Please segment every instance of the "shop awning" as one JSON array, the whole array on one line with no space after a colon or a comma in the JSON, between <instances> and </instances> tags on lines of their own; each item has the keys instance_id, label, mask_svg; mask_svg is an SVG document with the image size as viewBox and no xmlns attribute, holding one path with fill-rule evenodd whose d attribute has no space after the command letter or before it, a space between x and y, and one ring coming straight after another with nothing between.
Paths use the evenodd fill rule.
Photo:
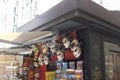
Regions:
<instances>
[{"instance_id":1,"label":"shop awning","mask_svg":"<svg viewBox=\"0 0 120 80\"><path fill-rule=\"evenodd\" d=\"M45 38L54 34L51 31L41 31L41 32L13 32L13 33L2 33L0 34L0 42L4 42L4 41L7 41L5 43L9 43L10 42L12 43L13 42L13 45L15 43L17 44L18 43L19 44L20 43L30 42L30 41L38 40L39 39ZM7 42L8 41L8 42Z\"/></svg>"},{"instance_id":2,"label":"shop awning","mask_svg":"<svg viewBox=\"0 0 120 80\"><path fill-rule=\"evenodd\" d=\"M20 32L6 33L0 33L0 51L5 51L3 52L10 53L8 52L12 53L16 52L14 53L18 52L16 53L25 51L27 50L21 47L27 45L32 44L38 42L40 42L44 40L48 40L49 39L47 38L52 39L53 34L54 35L52 31L43 31L39 32ZM15 48L12 48L13 47Z\"/></svg>"}]
</instances>

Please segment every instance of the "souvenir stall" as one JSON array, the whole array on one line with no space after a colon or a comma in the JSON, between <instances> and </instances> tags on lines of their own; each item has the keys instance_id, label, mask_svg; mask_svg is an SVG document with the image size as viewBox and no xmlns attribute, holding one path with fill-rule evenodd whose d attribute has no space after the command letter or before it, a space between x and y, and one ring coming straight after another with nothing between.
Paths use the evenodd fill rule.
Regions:
<instances>
[{"instance_id":1,"label":"souvenir stall","mask_svg":"<svg viewBox=\"0 0 120 80\"><path fill-rule=\"evenodd\" d=\"M73 31L65 34L59 35L57 39L53 40L48 40L50 41L36 43L31 45L32 53L29 54L24 56L23 71L23 80L41 80L39 79L46 80L83 80L83 66L82 49L82 42L78 41L77 36L75 31Z\"/></svg>"},{"instance_id":2,"label":"souvenir stall","mask_svg":"<svg viewBox=\"0 0 120 80\"><path fill-rule=\"evenodd\" d=\"M25 55L24 63L23 68L24 66L23 74L24 72L24 80L35 80L33 79L40 80L38 79L47 80L82 80L119 80L119 76L120 70L119 71L120 64L119 66L120 54L120 46L119 48L120 42L120 25L118 17L113 14L112 14L107 10L95 3L90 0L62 0L61 2L43 14L39 16L22 26L22 27L18 28L18 31L51 31L58 36L54 40L53 37L50 41L48 38L50 37L46 37L47 40L39 40L40 43L38 43L31 45L32 50L32 54L30 55ZM111 56L111 52L113 56ZM115 49L113 48L118 47Z\"/></svg>"}]
</instances>

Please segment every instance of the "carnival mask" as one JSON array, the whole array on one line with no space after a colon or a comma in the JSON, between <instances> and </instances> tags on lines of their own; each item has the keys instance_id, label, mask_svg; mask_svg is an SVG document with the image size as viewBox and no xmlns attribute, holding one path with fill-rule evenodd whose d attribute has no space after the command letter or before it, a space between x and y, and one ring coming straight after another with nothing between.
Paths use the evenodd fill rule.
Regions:
<instances>
[{"instance_id":1,"label":"carnival mask","mask_svg":"<svg viewBox=\"0 0 120 80\"><path fill-rule=\"evenodd\" d=\"M52 51L52 54L56 53L56 49L57 43L54 41L52 41L48 43L48 48L49 46L51 53Z\"/></svg>"},{"instance_id":2,"label":"carnival mask","mask_svg":"<svg viewBox=\"0 0 120 80\"><path fill-rule=\"evenodd\" d=\"M34 62L34 66L37 67L39 67L39 63L38 62Z\"/></svg>"},{"instance_id":3,"label":"carnival mask","mask_svg":"<svg viewBox=\"0 0 120 80\"><path fill-rule=\"evenodd\" d=\"M58 52L57 50L57 55L58 61L59 61L63 60L64 56L64 53L63 52L59 50Z\"/></svg>"},{"instance_id":4,"label":"carnival mask","mask_svg":"<svg viewBox=\"0 0 120 80\"><path fill-rule=\"evenodd\" d=\"M36 52L37 48L37 46L36 45L32 45L32 51L35 52Z\"/></svg>"},{"instance_id":5,"label":"carnival mask","mask_svg":"<svg viewBox=\"0 0 120 80\"><path fill-rule=\"evenodd\" d=\"M48 49L47 45L45 44L44 43L41 47L41 49L42 53L46 53Z\"/></svg>"},{"instance_id":6,"label":"carnival mask","mask_svg":"<svg viewBox=\"0 0 120 80\"><path fill-rule=\"evenodd\" d=\"M78 41L79 40L75 39L71 42L71 49L73 52L73 54L76 58L80 56L81 54L81 47L80 49Z\"/></svg>"},{"instance_id":7,"label":"carnival mask","mask_svg":"<svg viewBox=\"0 0 120 80\"><path fill-rule=\"evenodd\" d=\"M34 60L37 60L39 52L39 48L35 45L32 45L32 50L34 54Z\"/></svg>"},{"instance_id":8,"label":"carnival mask","mask_svg":"<svg viewBox=\"0 0 120 80\"><path fill-rule=\"evenodd\" d=\"M69 39L65 37L64 39L63 37L62 43L63 41L63 45L65 48L69 48L70 44L70 43Z\"/></svg>"},{"instance_id":9,"label":"carnival mask","mask_svg":"<svg viewBox=\"0 0 120 80\"><path fill-rule=\"evenodd\" d=\"M74 39L71 43L72 48L74 46L80 45L79 44L79 43L77 39Z\"/></svg>"},{"instance_id":10,"label":"carnival mask","mask_svg":"<svg viewBox=\"0 0 120 80\"><path fill-rule=\"evenodd\" d=\"M70 49L73 51L73 55L77 58L81 55L81 50L79 46L75 46Z\"/></svg>"},{"instance_id":11,"label":"carnival mask","mask_svg":"<svg viewBox=\"0 0 120 80\"><path fill-rule=\"evenodd\" d=\"M49 60L48 56L43 56L43 60L46 66L49 62Z\"/></svg>"},{"instance_id":12,"label":"carnival mask","mask_svg":"<svg viewBox=\"0 0 120 80\"><path fill-rule=\"evenodd\" d=\"M39 55L38 59L40 67L41 66L45 65L44 64L42 57L42 55Z\"/></svg>"}]
</instances>

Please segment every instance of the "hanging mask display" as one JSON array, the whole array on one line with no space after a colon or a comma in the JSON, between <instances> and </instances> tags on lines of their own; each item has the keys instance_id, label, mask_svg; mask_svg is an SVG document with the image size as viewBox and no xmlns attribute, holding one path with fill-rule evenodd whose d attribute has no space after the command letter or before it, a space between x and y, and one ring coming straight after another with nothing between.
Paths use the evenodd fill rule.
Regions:
<instances>
[{"instance_id":1,"label":"hanging mask display","mask_svg":"<svg viewBox=\"0 0 120 80\"><path fill-rule=\"evenodd\" d=\"M74 46L74 47L70 49L73 51L73 55L77 58L81 55L81 50L79 46Z\"/></svg>"},{"instance_id":2,"label":"hanging mask display","mask_svg":"<svg viewBox=\"0 0 120 80\"><path fill-rule=\"evenodd\" d=\"M54 54L56 53L56 49L57 43L54 41L50 41L49 43L48 41L48 46L50 50L51 53Z\"/></svg>"},{"instance_id":3,"label":"hanging mask display","mask_svg":"<svg viewBox=\"0 0 120 80\"><path fill-rule=\"evenodd\" d=\"M77 39L77 36L75 31L71 32L69 32L69 33L62 35L67 37L63 37L62 42L63 45L65 49L64 48L65 55L64 60L71 60L78 59L80 57L81 53L81 48L79 43Z\"/></svg>"},{"instance_id":4,"label":"hanging mask display","mask_svg":"<svg viewBox=\"0 0 120 80\"><path fill-rule=\"evenodd\" d=\"M36 61L34 61L34 64L35 68L39 67L39 63Z\"/></svg>"},{"instance_id":5,"label":"hanging mask display","mask_svg":"<svg viewBox=\"0 0 120 80\"><path fill-rule=\"evenodd\" d=\"M61 37L57 39L59 40L54 40L48 41L43 43L43 42L38 43L37 45L33 45L32 48L33 54L34 52L34 58L32 55L32 59L30 58L26 58L23 65L23 74L24 78L26 76L29 78L26 80L38 80L42 79L45 80L45 72L50 70L53 71L51 70L56 70L56 62L60 62L72 60L76 60L81 58L80 56L82 52L81 51L81 47L77 39L76 33L75 32L71 32L69 33L68 33L64 35L64 34L60 36ZM30 55L29 57L31 57ZM61 66L63 66L62 64Z\"/></svg>"},{"instance_id":6,"label":"hanging mask display","mask_svg":"<svg viewBox=\"0 0 120 80\"><path fill-rule=\"evenodd\" d=\"M40 50L38 46L36 45L32 45L32 50L34 54L34 60L37 60Z\"/></svg>"},{"instance_id":7,"label":"hanging mask display","mask_svg":"<svg viewBox=\"0 0 120 80\"><path fill-rule=\"evenodd\" d=\"M70 40L66 37L65 36L62 40L63 45L65 48L69 48L70 46Z\"/></svg>"},{"instance_id":8,"label":"hanging mask display","mask_svg":"<svg viewBox=\"0 0 120 80\"><path fill-rule=\"evenodd\" d=\"M79 40L75 39L71 42L71 49L73 54L77 59L81 54L81 47L80 49L78 41Z\"/></svg>"},{"instance_id":9,"label":"hanging mask display","mask_svg":"<svg viewBox=\"0 0 120 80\"><path fill-rule=\"evenodd\" d=\"M77 39L73 39L73 41L71 43L71 47L78 45L79 45L79 43Z\"/></svg>"},{"instance_id":10,"label":"hanging mask display","mask_svg":"<svg viewBox=\"0 0 120 80\"><path fill-rule=\"evenodd\" d=\"M56 41L53 40L48 42L47 43L49 49L48 52L49 53L48 58L49 56L50 61L57 61L57 55L56 55L58 44Z\"/></svg>"},{"instance_id":11,"label":"hanging mask display","mask_svg":"<svg viewBox=\"0 0 120 80\"><path fill-rule=\"evenodd\" d=\"M45 64L46 66L49 62L49 57L46 55L43 56L43 61Z\"/></svg>"},{"instance_id":12,"label":"hanging mask display","mask_svg":"<svg viewBox=\"0 0 120 80\"><path fill-rule=\"evenodd\" d=\"M43 60L42 55L39 55L38 60L40 66L43 66L44 64Z\"/></svg>"},{"instance_id":13,"label":"hanging mask display","mask_svg":"<svg viewBox=\"0 0 120 80\"><path fill-rule=\"evenodd\" d=\"M64 57L64 53L62 51L58 50L56 54L57 54L58 61L62 61Z\"/></svg>"},{"instance_id":14,"label":"hanging mask display","mask_svg":"<svg viewBox=\"0 0 120 80\"><path fill-rule=\"evenodd\" d=\"M43 43L41 46L41 51L43 54L47 52L48 51L48 47L46 43Z\"/></svg>"}]
</instances>

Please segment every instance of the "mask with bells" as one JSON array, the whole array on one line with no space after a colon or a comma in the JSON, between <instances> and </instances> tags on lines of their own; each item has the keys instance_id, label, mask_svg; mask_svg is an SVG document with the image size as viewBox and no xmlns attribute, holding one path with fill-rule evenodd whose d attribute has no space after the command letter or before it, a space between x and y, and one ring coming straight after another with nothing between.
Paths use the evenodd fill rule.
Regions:
<instances>
[{"instance_id":1,"label":"mask with bells","mask_svg":"<svg viewBox=\"0 0 120 80\"><path fill-rule=\"evenodd\" d=\"M65 37L65 38L62 39L63 46L66 48L69 48L70 47L70 43L69 39Z\"/></svg>"},{"instance_id":2,"label":"mask with bells","mask_svg":"<svg viewBox=\"0 0 120 80\"><path fill-rule=\"evenodd\" d=\"M71 43L71 49L73 53L73 54L77 59L81 54L81 48L79 46L78 40L74 39Z\"/></svg>"},{"instance_id":3,"label":"mask with bells","mask_svg":"<svg viewBox=\"0 0 120 80\"><path fill-rule=\"evenodd\" d=\"M59 50L59 52L58 50L56 54L57 54L58 61L59 61L63 60L64 56L64 53L63 52Z\"/></svg>"}]
</instances>

